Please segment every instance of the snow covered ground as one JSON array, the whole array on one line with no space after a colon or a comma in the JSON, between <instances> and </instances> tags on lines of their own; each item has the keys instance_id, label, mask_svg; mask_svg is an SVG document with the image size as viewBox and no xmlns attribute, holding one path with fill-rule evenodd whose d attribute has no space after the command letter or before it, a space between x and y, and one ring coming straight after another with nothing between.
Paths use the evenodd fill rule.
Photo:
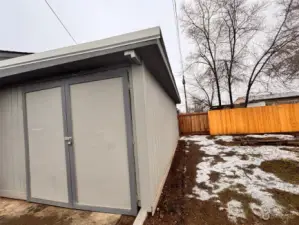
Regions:
<instances>
[{"instance_id":1,"label":"snow covered ground","mask_svg":"<svg viewBox=\"0 0 299 225\"><path fill-rule=\"evenodd\" d=\"M223 146L215 143L216 140L221 140L229 142L234 139L230 136L217 136L211 139L206 136L190 136L186 137L182 137L182 140L194 142L202 147L198 150L204 152L204 156L197 166L197 176L196 180L198 185L193 188L193 194L187 197L196 198L203 201L214 201L220 203L220 210L226 210L229 220L236 222L238 218L247 219L244 211L244 207L240 201L236 200L232 200L226 203L222 203L220 197L221 192L229 189L241 194L248 196L253 200L249 205L252 212L257 216L265 220L271 217L281 217L285 215L285 211L283 206L279 204L266 189L275 189L299 195L299 185L288 183L275 176L274 174L263 171L259 167L263 161L273 160L288 159L295 161L299 161L299 154L295 152L280 149L284 146ZM289 135L278 135L280 139L289 140L293 137ZM217 179L211 181L211 174L215 173L218 175ZM251 135L251 137L263 137L262 135ZM188 145L185 150L187 154L190 151ZM290 214L298 214L299 212L291 211ZM214 160L216 155L219 160ZM271 135L273 138L275 135Z\"/></svg>"},{"instance_id":2,"label":"snow covered ground","mask_svg":"<svg viewBox=\"0 0 299 225\"><path fill-rule=\"evenodd\" d=\"M265 134L263 135L246 135L247 137L258 138L275 138L283 140L293 140L295 139L293 135L288 135L272 134Z\"/></svg>"}]
</instances>

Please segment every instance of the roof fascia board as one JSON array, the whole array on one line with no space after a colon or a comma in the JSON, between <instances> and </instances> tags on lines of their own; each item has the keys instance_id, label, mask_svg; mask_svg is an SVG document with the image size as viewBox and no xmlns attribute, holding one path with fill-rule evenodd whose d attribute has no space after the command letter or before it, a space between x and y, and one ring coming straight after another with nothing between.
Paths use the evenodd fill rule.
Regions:
<instances>
[{"instance_id":1,"label":"roof fascia board","mask_svg":"<svg viewBox=\"0 0 299 225\"><path fill-rule=\"evenodd\" d=\"M107 49L111 49L129 45L131 46L139 43L141 47L146 45L147 42L150 42L161 38L161 32L159 27L155 27L148 29L112 37L96 41L86 43L52 50L35 54L30 55L25 57L22 57L16 60L12 59L8 61L4 62L0 62L0 70L3 69L14 67L21 65L25 65L46 60L51 60L59 58L69 57L101 51Z\"/></svg>"},{"instance_id":2,"label":"roof fascia board","mask_svg":"<svg viewBox=\"0 0 299 225\"><path fill-rule=\"evenodd\" d=\"M14 74L26 72L37 69L40 69L57 65L59 65L71 62L105 55L118 52L123 51L129 50L154 44L156 43L156 40L150 40L143 42L129 43L125 45L120 45L114 46L116 45L107 46L100 48L96 48L84 51L62 55L58 55L54 57L45 58L29 61L22 63L22 62L3 67L2 68L0 64L0 78L10 75L9 69L14 69Z\"/></svg>"}]
</instances>

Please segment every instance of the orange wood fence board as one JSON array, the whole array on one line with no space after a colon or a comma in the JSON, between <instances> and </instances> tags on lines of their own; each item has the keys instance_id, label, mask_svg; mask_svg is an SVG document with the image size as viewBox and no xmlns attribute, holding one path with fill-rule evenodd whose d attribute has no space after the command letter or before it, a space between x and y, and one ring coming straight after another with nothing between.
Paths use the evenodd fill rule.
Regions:
<instances>
[{"instance_id":1,"label":"orange wood fence board","mask_svg":"<svg viewBox=\"0 0 299 225\"><path fill-rule=\"evenodd\" d=\"M229 109L209 111L208 115L208 119L210 131L210 135L231 134L245 134L260 133L299 132L299 104L283 104L285 105L265 106L261 107L245 108Z\"/></svg>"}]
</instances>

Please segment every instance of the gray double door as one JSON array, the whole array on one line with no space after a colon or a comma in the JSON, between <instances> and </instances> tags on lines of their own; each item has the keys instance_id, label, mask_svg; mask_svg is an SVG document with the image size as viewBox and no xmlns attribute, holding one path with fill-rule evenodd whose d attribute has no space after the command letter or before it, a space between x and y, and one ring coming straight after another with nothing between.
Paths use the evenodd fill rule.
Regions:
<instances>
[{"instance_id":1,"label":"gray double door","mask_svg":"<svg viewBox=\"0 0 299 225\"><path fill-rule=\"evenodd\" d=\"M96 211L130 214L136 214L136 206L133 160L133 153L131 136L132 134L130 116L129 95L127 85L127 77L117 73L101 73L88 76L71 78L53 82L29 86L24 92L26 131L27 135L27 175L28 201L50 204L66 207Z\"/></svg>"}]
</instances>

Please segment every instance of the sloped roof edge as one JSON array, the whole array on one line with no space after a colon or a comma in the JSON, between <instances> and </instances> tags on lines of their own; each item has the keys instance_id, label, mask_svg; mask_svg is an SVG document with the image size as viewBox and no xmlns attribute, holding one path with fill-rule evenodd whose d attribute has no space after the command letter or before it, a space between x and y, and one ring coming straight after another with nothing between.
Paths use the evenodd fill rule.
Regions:
<instances>
[{"instance_id":1,"label":"sloped roof edge","mask_svg":"<svg viewBox=\"0 0 299 225\"><path fill-rule=\"evenodd\" d=\"M167 54L160 27L155 27L138 31L120 35L104 39L81 44L61 48L43 52L23 56L2 61L0 61L0 79L6 77L27 72L32 70L36 70L50 66L61 64L108 54L138 48L149 45L157 45L169 74L170 80L171 78L173 88L175 91L178 99L180 99L178 91L171 68Z\"/></svg>"}]
</instances>

